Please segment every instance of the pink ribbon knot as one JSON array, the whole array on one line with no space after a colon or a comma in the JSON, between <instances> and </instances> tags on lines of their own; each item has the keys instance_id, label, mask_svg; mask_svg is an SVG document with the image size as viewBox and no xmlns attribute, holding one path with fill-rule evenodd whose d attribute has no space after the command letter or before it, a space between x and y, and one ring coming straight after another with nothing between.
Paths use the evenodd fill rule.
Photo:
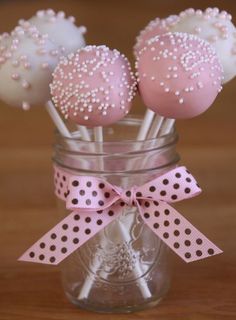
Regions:
<instances>
[{"instance_id":1,"label":"pink ribbon knot","mask_svg":"<svg viewBox=\"0 0 236 320\"><path fill-rule=\"evenodd\" d=\"M108 182L97 177L85 176L74 176L55 166L54 171L55 192L58 198L66 202L66 208L72 212L48 232L24 253L18 260L25 261L56 265L62 261L86 242L92 237L121 215L125 206L136 206L142 219L153 232L160 238L178 255L186 262L190 262L201 259L221 253L222 251L208 239L177 211L169 204L196 196L201 192L201 190L193 177L185 167L178 167L152 180L141 186L134 186L127 190L112 185Z\"/></svg>"}]
</instances>

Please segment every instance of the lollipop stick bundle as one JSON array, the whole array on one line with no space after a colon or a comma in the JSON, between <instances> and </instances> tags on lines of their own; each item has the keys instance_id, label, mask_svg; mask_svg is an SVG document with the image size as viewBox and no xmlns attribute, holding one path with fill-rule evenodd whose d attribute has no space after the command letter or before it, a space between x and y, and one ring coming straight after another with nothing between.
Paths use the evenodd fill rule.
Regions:
<instances>
[{"instance_id":1,"label":"lollipop stick bundle","mask_svg":"<svg viewBox=\"0 0 236 320\"><path fill-rule=\"evenodd\" d=\"M72 134L68 129L61 115L69 122L77 126L82 140L95 142L92 152L99 154L99 160L96 169L102 176L106 168L103 146L103 127L111 125L125 117L130 111L137 87L146 108L145 114L136 139L144 142L170 133L176 120L192 118L205 112L212 104L225 83L232 79L236 73L236 31L229 14L216 8L209 8L204 11L191 9L164 19L157 18L149 23L138 35L134 49L136 74L132 72L130 63L125 56L115 49L111 50L104 45L98 46L93 45L85 46L85 41L83 36L86 31L85 27L77 27L73 17L66 18L64 12L55 13L52 9L40 11L28 21L20 20L18 25L11 33L0 36L0 98L9 105L27 110L32 106L44 105L59 132L63 137L72 138ZM140 293L147 299L152 295L142 276L142 266L137 262L132 271L138 280ZM129 244L131 238L129 232L121 221L117 220L114 236ZM79 300L86 299L89 295L95 280L87 276L78 296ZM90 264L95 275L103 263L96 258ZM131 169L137 170L143 168L147 159L135 163ZM69 139L68 146L70 150L77 151L78 147L73 139ZM105 232L101 230L101 246L106 246ZM89 134L92 127L93 137Z\"/></svg>"}]
</instances>

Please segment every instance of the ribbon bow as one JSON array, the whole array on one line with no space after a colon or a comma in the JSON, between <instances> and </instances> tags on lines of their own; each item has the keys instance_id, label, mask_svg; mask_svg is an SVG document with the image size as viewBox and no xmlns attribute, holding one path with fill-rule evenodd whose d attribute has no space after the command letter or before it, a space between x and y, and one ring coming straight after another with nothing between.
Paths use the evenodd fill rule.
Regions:
<instances>
[{"instance_id":1,"label":"ribbon bow","mask_svg":"<svg viewBox=\"0 0 236 320\"><path fill-rule=\"evenodd\" d=\"M18 259L21 261L26 261L56 265L76 250L97 233L106 227L106 226L119 217L125 206L136 206L142 219L155 234L160 238L178 255L187 262L198 260L223 252L217 247L169 204L196 196L201 192L201 190L193 177L185 167L179 167L170 171L159 177L139 187L135 186L128 190L124 190L119 187L112 185L106 181L95 177L87 176L75 176L63 171L55 165L55 191L57 196L66 202L66 208L72 212L41 238Z\"/></svg>"}]
</instances>

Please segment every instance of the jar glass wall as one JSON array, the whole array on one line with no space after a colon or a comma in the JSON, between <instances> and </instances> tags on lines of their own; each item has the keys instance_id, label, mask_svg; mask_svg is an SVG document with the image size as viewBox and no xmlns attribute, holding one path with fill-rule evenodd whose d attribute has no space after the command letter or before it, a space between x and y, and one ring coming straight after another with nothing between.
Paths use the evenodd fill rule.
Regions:
<instances>
[{"instance_id":1,"label":"jar glass wall","mask_svg":"<svg viewBox=\"0 0 236 320\"><path fill-rule=\"evenodd\" d=\"M83 308L99 312L130 312L156 305L165 296L170 284L170 271L168 259L168 248L145 224L140 217L136 207L124 206L123 212L118 219L114 221L88 241L65 260L61 264L62 280L65 292L70 301ZM78 132L74 132L72 139L64 138L57 134L54 150L54 162L64 170L74 175L95 176L106 180L112 184L127 189L135 185L139 186L154 178L159 176L176 167L179 158L175 149L177 136L174 131L169 134L159 138L145 141L135 141L140 124L140 120L133 118L126 118L113 126L104 129L104 142L86 142L81 140ZM59 213L61 218L70 213L66 211L64 202L58 200Z\"/></svg>"}]
</instances>

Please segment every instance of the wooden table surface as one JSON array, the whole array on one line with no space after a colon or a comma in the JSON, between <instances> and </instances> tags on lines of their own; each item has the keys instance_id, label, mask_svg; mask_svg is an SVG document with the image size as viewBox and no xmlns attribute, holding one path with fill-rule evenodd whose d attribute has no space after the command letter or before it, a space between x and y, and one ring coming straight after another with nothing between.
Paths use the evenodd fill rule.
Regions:
<instances>
[{"instance_id":1,"label":"wooden table surface","mask_svg":"<svg viewBox=\"0 0 236 320\"><path fill-rule=\"evenodd\" d=\"M177 126L180 136L178 149L184 164L191 169L205 191L202 195L192 200L181 203L180 208L184 214L224 250L224 254L199 262L187 265L173 255L173 268L174 272L171 290L166 298L158 307L145 311L128 315L108 315L96 314L77 309L66 300L61 288L59 272L57 268L40 265L18 263L16 259L31 243L57 222L57 218L51 178L51 146L53 139L53 126L43 108L36 108L29 112L13 109L1 103L0 130L0 144L1 148L0 165L0 253L0 320L82 319L113 320L117 319L206 320L236 320L236 252L235 248L236 208L235 192L236 188L236 110L235 106L236 96L235 86L236 80L232 80L224 89L211 109L202 116L188 121L179 121ZM0 1L0 32L11 30L19 17L29 18L37 9L52 7L56 10L63 9L69 14L75 15L79 24L88 26L87 42L97 44L105 44L117 48L132 58L132 47L135 35L148 21L157 16L163 17L180 11L188 7L203 8L207 6L217 6L232 13L236 21L236 2L232 0L210 1L204 0L185 1L157 0L133 1L77 0L37 1ZM144 109L139 99L135 99L135 111L140 114Z\"/></svg>"}]
</instances>

